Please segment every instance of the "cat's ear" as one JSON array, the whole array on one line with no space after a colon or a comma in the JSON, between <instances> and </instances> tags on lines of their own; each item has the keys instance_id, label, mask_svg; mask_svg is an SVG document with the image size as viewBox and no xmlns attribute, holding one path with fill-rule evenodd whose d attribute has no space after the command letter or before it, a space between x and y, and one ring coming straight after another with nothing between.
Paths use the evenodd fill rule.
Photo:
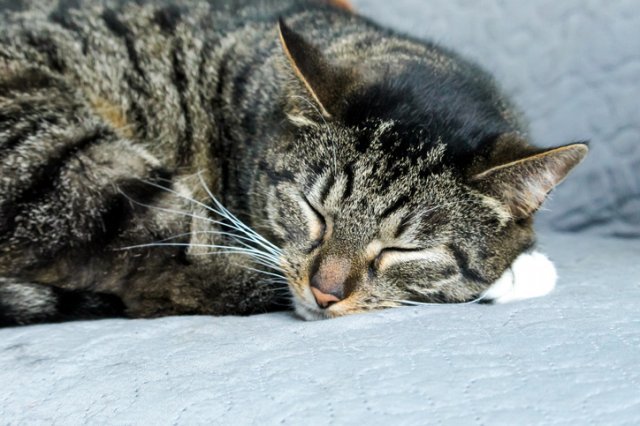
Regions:
<instances>
[{"instance_id":1,"label":"cat's ear","mask_svg":"<svg viewBox=\"0 0 640 426\"><path fill-rule=\"evenodd\" d=\"M282 47L290 65L298 79L305 87L308 95L325 118L331 118L338 113L340 100L344 99L346 90L350 87L353 81L352 73L331 63L318 48L307 41L304 37L293 30L280 17L278 26L279 36Z\"/></svg>"},{"instance_id":2,"label":"cat's ear","mask_svg":"<svg viewBox=\"0 0 640 426\"><path fill-rule=\"evenodd\" d=\"M582 142L526 154L522 158L513 159L501 164L495 165L471 177L471 182L483 192L501 201L507 208L515 219L526 218L532 215L542 204L550 191L562 181L573 168L583 160L588 151L588 146ZM517 149L517 145L513 147Z\"/></svg>"}]
</instances>

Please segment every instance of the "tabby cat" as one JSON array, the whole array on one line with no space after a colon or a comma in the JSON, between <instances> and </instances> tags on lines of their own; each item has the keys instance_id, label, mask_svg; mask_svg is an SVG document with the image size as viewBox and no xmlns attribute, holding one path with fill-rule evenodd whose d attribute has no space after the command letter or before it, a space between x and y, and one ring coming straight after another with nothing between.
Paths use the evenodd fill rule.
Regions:
<instances>
[{"instance_id":1,"label":"tabby cat","mask_svg":"<svg viewBox=\"0 0 640 426\"><path fill-rule=\"evenodd\" d=\"M385 29L351 11L343 2L324 0L181 0L177 1L71 0L0 0L0 324L9 325L111 316L144 317L184 314L248 314L292 307L304 319L328 318L415 303L449 303L488 300L504 301L545 293L556 283L553 265L534 249L533 215L547 195L588 152L582 142L545 150L529 145L520 115L483 70L447 49Z\"/></svg>"}]
</instances>

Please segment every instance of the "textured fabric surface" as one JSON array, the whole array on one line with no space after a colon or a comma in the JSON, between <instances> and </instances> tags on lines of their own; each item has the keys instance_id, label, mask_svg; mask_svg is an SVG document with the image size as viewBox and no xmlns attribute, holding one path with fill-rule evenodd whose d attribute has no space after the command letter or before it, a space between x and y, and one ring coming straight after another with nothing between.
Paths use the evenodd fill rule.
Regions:
<instances>
[{"instance_id":1,"label":"textured fabric surface","mask_svg":"<svg viewBox=\"0 0 640 426\"><path fill-rule=\"evenodd\" d=\"M587 229L594 233L624 236L640 236L640 3L635 0L608 1L604 0L535 0L529 1L469 0L353 0L354 6L364 15L400 30L432 39L452 48L477 61L492 73L530 119L532 139L541 146L558 145L578 140L591 140L591 155L556 192L541 218L541 225L558 229L575 231Z\"/></svg>"},{"instance_id":2,"label":"textured fabric surface","mask_svg":"<svg viewBox=\"0 0 640 426\"><path fill-rule=\"evenodd\" d=\"M0 424L152 424L157 425L232 424L404 424L640 424L640 263L640 241L554 234L543 238L542 248L555 260L561 277L557 290L548 297L504 305L439 305L405 308L318 322L303 322L286 313L246 317L189 317L131 321L113 320L59 324L0 330Z\"/></svg>"}]
</instances>

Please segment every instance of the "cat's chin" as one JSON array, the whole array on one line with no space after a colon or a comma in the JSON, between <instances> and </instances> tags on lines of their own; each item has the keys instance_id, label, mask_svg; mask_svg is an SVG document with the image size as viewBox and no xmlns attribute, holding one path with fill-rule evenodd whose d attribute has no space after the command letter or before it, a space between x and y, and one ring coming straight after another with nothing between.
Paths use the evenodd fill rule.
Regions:
<instances>
[{"instance_id":1,"label":"cat's chin","mask_svg":"<svg viewBox=\"0 0 640 426\"><path fill-rule=\"evenodd\" d=\"M311 321L335 318L353 314L356 314L365 312L364 310L356 309L350 306L341 304L339 303L326 309L315 308L315 307L304 301L296 301L294 302L295 306L295 313L304 320Z\"/></svg>"},{"instance_id":2,"label":"cat's chin","mask_svg":"<svg viewBox=\"0 0 640 426\"><path fill-rule=\"evenodd\" d=\"M482 294L481 300L496 303L507 303L532 298L544 296L550 293L555 287L557 279L557 273L554 265L545 255L537 251L532 251L534 252L521 254L494 284Z\"/></svg>"},{"instance_id":3,"label":"cat's chin","mask_svg":"<svg viewBox=\"0 0 640 426\"><path fill-rule=\"evenodd\" d=\"M308 307L304 304L299 302L295 302L295 313L304 320L311 321L326 319L331 318L331 316L329 316L323 311L317 309L313 309Z\"/></svg>"}]
</instances>

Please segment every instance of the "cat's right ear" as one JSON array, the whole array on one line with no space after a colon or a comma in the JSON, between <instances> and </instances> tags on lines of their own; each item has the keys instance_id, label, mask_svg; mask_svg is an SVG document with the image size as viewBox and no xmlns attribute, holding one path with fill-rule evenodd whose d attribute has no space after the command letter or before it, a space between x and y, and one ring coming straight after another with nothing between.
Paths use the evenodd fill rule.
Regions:
<instances>
[{"instance_id":1,"label":"cat's right ear","mask_svg":"<svg viewBox=\"0 0 640 426\"><path fill-rule=\"evenodd\" d=\"M317 47L307 41L304 37L293 30L280 17L278 25L278 31L281 44L290 66L299 81L304 87L306 91L305 95L310 98L309 101L314 103L317 110L324 119L330 119L339 113L341 103L347 91L353 84L355 80L353 71L345 69L331 63ZM298 109L304 110L304 106ZM313 116L308 118L313 120Z\"/></svg>"},{"instance_id":2,"label":"cat's right ear","mask_svg":"<svg viewBox=\"0 0 640 426\"><path fill-rule=\"evenodd\" d=\"M527 218L537 211L548 195L588 153L588 146L584 143L576 143L531 153L532 146L528 148L522 155L493 165L487 169L472 176L471 181L481 191L499 200L508 210L511 216L517 219ZM517 152L519 146L516 139L511 145L511 151ZM506 156L500 155L504 159L512 155Z\"/></svg>"}]
</instances>

